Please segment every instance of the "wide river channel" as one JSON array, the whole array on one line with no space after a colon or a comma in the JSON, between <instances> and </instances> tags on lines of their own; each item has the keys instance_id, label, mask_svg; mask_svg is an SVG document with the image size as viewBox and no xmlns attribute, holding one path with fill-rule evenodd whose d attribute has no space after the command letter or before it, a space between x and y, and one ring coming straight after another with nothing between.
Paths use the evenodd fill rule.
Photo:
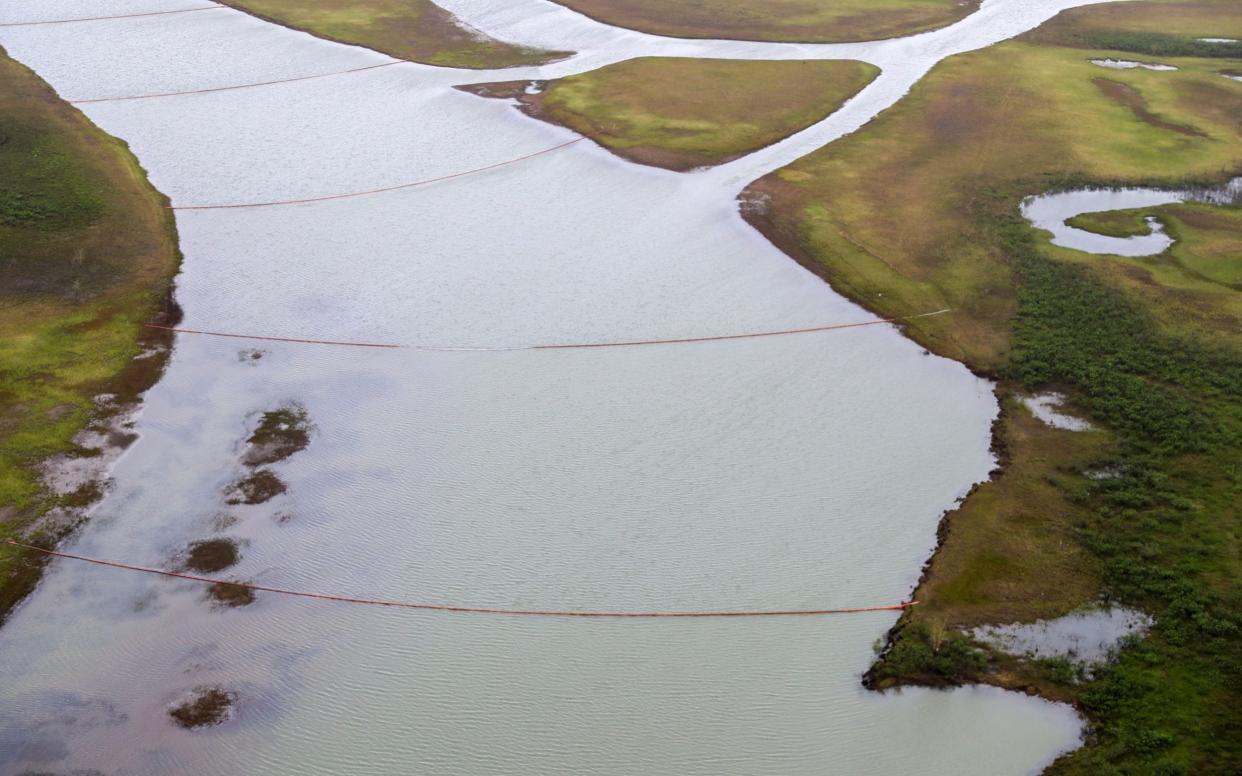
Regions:
<instances>
[{"instance_id":1,"label":"wide river channel","mask_svg":"<svg viewBox=\"0 0 1242 776\"><path fill-rule=\"evenodd\" d=\"M243 559L228 575L263 585L432 603L567 610L772 610L891 605L907 598L933 545L939 516L992 469L988 430L997 410L991 386L956 363L928 355L888 325L761 339L595 350L506 350L524 345L705 336L871 320L741 221L734 198L747 182L856 129L899 99L940 59L1014 36L1085 0L990 0L968 19L939 32L869 44L793 45L665 39L608 27L541 0L449 0L441 4L492 36L580 54L550 66L484 73L407 64L327 76L392 61L372 51L316 39L201 0L3 0L0 24L199 8L210 10L59 24L0 26L0 44L71 100L131 97L321 75L326 77L242 89L81 104L93 121L130 144L158 187L178 206L267 202L377 189L474 169L574 140L575 135L450 87L456 84L565 75L640 55L867 59L885 73L833 117L772 147L714 170L684 175L628 164L586 141L492 171L374 195L297 205L177 211L185 262L177 292L189 328L479 350L360 349L180 336L166 376L147 396L135 443L114 468L108 494L70 548L83 554L163 567L192 540L223 536L241 541ZM250 607L212 609L199 584L56 560L39 588L0 631L0 772L187 774L978 774L1031 774L1079 742L1081 723L1071 709L991 688L869 694L859 681L896 612L750 619L593 620L403 611L260 594ZM262 506L227 506L223 490L243 473L238 455L260 412L299 401L315 423L311 446L275 467L290 490ZM166 714L170 704L203 685L237 693L235 716L216 728L183 731Z\"/></svg>"}]
</instances>

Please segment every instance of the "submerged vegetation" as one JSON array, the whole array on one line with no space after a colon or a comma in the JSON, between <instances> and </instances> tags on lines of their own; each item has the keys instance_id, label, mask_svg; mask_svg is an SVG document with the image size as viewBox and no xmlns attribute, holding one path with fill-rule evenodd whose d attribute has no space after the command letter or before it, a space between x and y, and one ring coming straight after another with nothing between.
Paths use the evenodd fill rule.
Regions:
<instances>
[{"instance_id":1,"label":"submerged vegetation","mask_svg":"<svg viewBox=\"0 0 1242 776\"><path fill-rule=\"evenodd\" d=\"M869 40L902 36L949 25L977 9L979 0L752 0L742 3L731 0L555 0L561 4L606 23L656 34L676 37L805 42L835 42Z\"/></svg>"},{"instance_id":2,"label":"submerged vegetation","mask_svg":"<svg viewBox=\"0 0 1242 776\"><path fill-rule=\"evenodd\" d=\"M1179 71L1117 70L1108 79L1126 88L1100 88L1090 57L1111 54L1074 48L1102 16L1139 20L1116 28L1141 32L1164 12L1169 34L1204 37L1242 25L1242 8L1233 2L1136 3L1079 9L1026 38L944 61L902 102L859 132L754 184L744 197L746 216L781 246L842 291L889 318L951 306L955 314L919 320L908 332L929 347L998 378L1003 411L995 432L1002 469L944 520L940 546L916 594L923 605L906 613L868 679L870 684L990 682L1076 702L1094 721L1087 746L1058 760L1050 772L1069 774L1226 774L1242 768L1242 563L1236 543L1242 519L1242 307L1237 282L1242 266L1242 209L1198 204L1170 205L1129 214L1081 217L1098 229L1138 229L1143 215L1158 216L1178 242L1163 256L1141 259L1090 255L1053 246L1017 214L1024 196L1088 185L1161 185L1221 182L1242 170L1242 86L1219 77L1217 60L1172 58ZM1055 617L1102 598L1141 608L1157 620L1149 634L1123 650L1116 663L1086 676L1058 665L1015 658L976 644L966 633L972 626ZM1014 397L1054 388L1099 431L1049 429L1030 416Z\"/></svg>"},{"instance_id":3,"label":"submerged vegetation","mask_svg":"<svg viewBox=\"0 0 1242 776\"><path fill-rule=\"evenodd\" d=\"M489 69L543 64L566 57L570 52L553 52L506 43L492 38L470 27L430 0L222 0L225 4L284 26L303 30L320 37L345 43L364 46L400 59L445 67Z\"/></svg>"},{"instance_id":4,"label":"submerged vegetation","mask_svg":"<svg viewBox=\"0 0 1242 776\"><path fill-rule=\"evenodd\" d=\"M171 315L170 288L179 258L172 218L165 199L150 186L142 169L124 144L100 131L35 75L0 51L0 538L23 536L41 543L51 542L72 524L47 522L33 537L28 531L51 511L80 509L100 493L92 482L65 496L57 496L41 481L43 462L57 455L100 456L102 449L79 447L74 438L83 429L125 409L160 375L168 338L145 334L140 325L160 315ZM0 547L0 619L33 587L45 559L10 547ZM148 357L136 358L145 347Z\"/></svg>"},{"instance_id":5,"label":"submerged vegetation","mask_svg":"<svg viewBox=\"0 0 1242 776\"><path fill-rule=\"evenodd\" d=\"M527 93L527 81L466 87L477 94L517 98L527 114L568 127L631 161L678 170L720 164L772 144L825 118L874 79L879 71L872 65L854 61L748 61L651 57L629 60L550 82L539 92Z\"/></svg>"}]
</instances>

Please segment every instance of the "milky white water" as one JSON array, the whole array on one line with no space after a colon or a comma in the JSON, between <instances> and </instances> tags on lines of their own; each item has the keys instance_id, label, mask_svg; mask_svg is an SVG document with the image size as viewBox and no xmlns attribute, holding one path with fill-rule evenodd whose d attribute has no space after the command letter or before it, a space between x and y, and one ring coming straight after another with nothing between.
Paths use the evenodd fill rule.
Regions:
<instances>
[{"instance_id":1,"label":"milky white water","mask_svg":"<svg viewBox=\"0 0 1242 776\"><path fill-rule=\"evenodd\" d=\"M384 598L498 607L674 610L851 607L904 600L933 544L938 516L990 470L991 387L955 363L927 355L888 326L758 340L594 351L421 353L267 344L262 360L238 359L239 343L182 336L165 379L148 393L137 441L114 469L113 486L73 549L86 554L160 566L189 541L220 534L241 540L243 560L229 575L263 584ZM894 613L748 620L594 621L413 613L259 595L252 607L213 612L197 585L60 561L0 633L0 772L95 770L131 774L1020 774L1034 772L1080 739L1071 709L991 689L868 694L858 683ZM587 142L481 175L369 197L286 207L178 212L185 262L177 293L191 328L421 344L479 346L713 335L870 319L768 244L738 218L734 196L749 181L855 129L897 100L940 58L1015 36L1080 0L993 0L958 26L904 40L827 46L672 40L611 28L540 0L451 0L444 5L494 37L582 53L552 66L483 73L406 65L262 88L82 106L98 125L129 142L160 189L181 205L309 197L388 186L491 164L564 142L574 135L449 86L498 79L545 79L640 55L867 59L885 73L833 117L761 152L703 173L684 175L627 164ZM226 9L100 22L0 28L0 43L70 100L139 95L328 73L391 61L378 53L321 41ZM239 450L259 411L300 400L317 426L310 448L277 467L290 492L263 506L226 507L222 490L240 475ZM198 0L5 0L0 23L204 7ZM211 730L173 728L165 709L191 687L223 685L241 698L234 720Z\"/></svg>"}]
</instances>

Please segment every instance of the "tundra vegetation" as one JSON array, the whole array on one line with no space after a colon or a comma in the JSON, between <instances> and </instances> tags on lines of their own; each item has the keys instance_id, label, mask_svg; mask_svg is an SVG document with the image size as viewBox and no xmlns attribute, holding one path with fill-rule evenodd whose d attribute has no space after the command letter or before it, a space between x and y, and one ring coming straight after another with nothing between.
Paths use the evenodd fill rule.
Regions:
<instances>
[{"instance_id":1,"label":"tundra vegetation","mask_svg":"<svg viewBox=\"0 0 1242 776\"><path fill-rule=\"evenodd\" d=\"M136 358L144 348L164 348L167 339L143 333L142 323L170 314L171 283L179 262L174 224L165 198L151 187L143 170L124 144L102 132L33 73L0 51L0 538L25 536L35 542L51 542L68 527L62 520L53 526L42 518L54 509L83 507L100 493L96 484L85 486L83 492L57 497L41 480L43 462L57 455L96 456L101 449L80 447L73 441L80 430L129 404L158 377L165 359L159 354ZM39 555L0 545L0 620L34 586L43 562ZM107 403L95 400L101 394L112 397Z\"/></svg>"},{"instance_id":2,"label":"tundra vegetation","mask_svg":"<svg viewBox=\"0 0 1242 776\"><path fill-rule=\"evenodd\" d=\"M753 61L649 57L623 61L593 71L548 82L538 92L528 93L526 81L462 87L483 96L516 98L524 111L535 117L573 129L630 161L678 170L721 164L771 144L826 118L879 74L875 66L855 61Z\"/></svg>"},{"instance_id":3,"label":"tundra vegetation","mask_svg":"<svg viewBox=\"0 0 1242 776\"><path fill-rule=\"evenodd\" d=\"M660 35L693 38L804 42L842 42L898 37L949 25L978 9L979 0L749 0L745 3L734 0L555 0L561 4L602 22Z\"/></svg>"},{"instance_id":4,"label":"tundra vegetation","mask_svg":"<svg viewBox=\"0 0 1242 776\"><path fill-rule=\"evenodd\" d=\"M569 52L549 51L505 43L467 26L447 11L429 0L223 0L224 4L284 26L299 29L329 40L367 47L399 59L445 67L488 69L545 64L568 56Z\"/></svg>"},{"instance_id":5,"label":"tundra vegetation","mask_svg":"<svg viewBox=\"0 0 1242 776\"><path fill-rule=\"evenodd\" d=\"M1019 216L1018 205L1028 195L1095 185L1218 184L1242 172L1242 84L1220 76L1238 63L1229 47L1206 54L1198 37L1242 37L1242 7L1230 0L1193 0L1082 7L1013 42L945 60L900 103L860 131L755 183L742 197L746 216L776 243L845 293L887 318L950 307L954 314L912 322L907 332L926 346L998 379L1002 413L994 431L1002 469L944 520L939 548L916 594L922 605L905 614L867 680L872 684L991 682L1074 702L1093 720L1087 746L1060 759L1049 772L1060 774L1227 774L1242 767L1242 559L1237 551L1242 502L1242 209L1190 204L1078 217L1074 224L1110 235L1145 232L1144 216L1158 217L1178 242L1162 256L1139 258L1091 255L1053 246ZM985 649L964 634L972 626L1055 617L1104 598L1151 612L1157 625L1108 666L1085 675L1056 661L1031 661ZM1049 389L1060 391L1099 431L1052 430L1033 419L1014 397ZM1157 55L1178 71L1102 70L1090 58L1132 59Z\"/></svg>"}]
</instances>

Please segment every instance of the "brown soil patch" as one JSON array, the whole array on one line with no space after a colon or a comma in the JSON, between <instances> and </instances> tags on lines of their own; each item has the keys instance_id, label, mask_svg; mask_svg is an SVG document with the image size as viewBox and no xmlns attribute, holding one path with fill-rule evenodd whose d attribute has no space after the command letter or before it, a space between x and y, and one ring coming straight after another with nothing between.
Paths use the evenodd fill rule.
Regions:
<instances>
[{"instance_id":1,"label":"brown soil patch","mask_svg":"<svg viewBox=\"0 0 1242 776\"><path fill-rule=\"evenodd\" d=\"M184 568L192 571L204 573L212 573L220 571L235 565L241 559L237 543L230 539L213 539L194 542L189 546L184 563Z\"/></svg>"},{"instance_id":2,"label":"brown soil patch","mask_svg":"<svg viewBox=\"0 0 1242 776\"><path fill-rule=\"evenodd\" d=\"M178 726L185 729L197 729L221 724L227 720L237 699L236 694L216 687L196 688L188 698L169 710L169 715Z\"/></svg>"},{"instance_id":3,"label":"brown soil patch","mask_svg":"<svg viewBox=\"0 0 1242 776\"><path fill-rule=\"evenodd\" d=\"M228 504L243 504L252 505L264 503L287 491L287 486L279 477L269 470L264 469L258 471L235 484L232 488L234 495L228 499Z\"/></svg>"},{"instance_id":4,"label":"brown soil patch","mask_svg":"<svg viewBox=\"0 0 1242 776\"><path fill-rule=\"evenodd\" d=\"M259 425L248 439L249 447L243 457L243 463L249 466L258 466L277 462L285 459L308 446L310 439L310 427L308 415L304 408L296 403L276 410L265 412Z\"/></svg>"},{"instance_id":5,"label":"brown soil patch","mask_svg":"<svg viewBox=\"0 0 1242 776\"><path fill-rule=\"evenodd\" d=\"M208 588L207 597L215 606L229 608L248 606L256 601L256 594L252 589L239 583L231 582L218 582Z\"/></svg>"}]
</instances>

